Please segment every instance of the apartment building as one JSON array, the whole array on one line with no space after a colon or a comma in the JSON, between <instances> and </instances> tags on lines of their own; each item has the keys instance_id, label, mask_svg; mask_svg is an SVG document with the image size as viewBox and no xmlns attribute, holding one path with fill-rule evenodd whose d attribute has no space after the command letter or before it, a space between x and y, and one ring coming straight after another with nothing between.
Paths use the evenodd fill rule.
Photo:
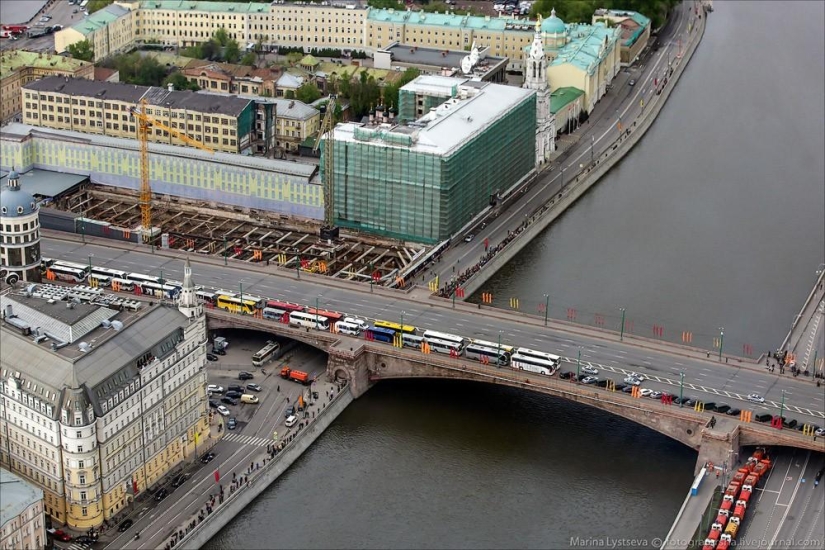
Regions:
<instances>
[{"instance_id":1,"label":"apartment building","mask_svg":"<svg viewBox=\"0 0 825 550\"><path fill-rule=\"evenodd\" d=\"M198 85L202 90L221 93L275 97L278 80L282 74L280 67L264 68L257 68L240 65L224 63L211 63L207 65L185 68L180 71L189 81Z\"/></svg>"},{"instance_id":2,"label":"apartment building","mask_svg":"<svg viewBox=\"0 0 825 550\"><path fill-rule=\"evenodd\" d=\"M85 301L68 300L66 287L37 286L34 293L11 293L0 297L3 318L0 330L3 352L0 362L0 427L4 441L0 449L1 464L45 491L45 511L55 520L79 531L98 526L110 519L182 461L197 455L197 444L203 448L209 435L205 364L206 356L206 323L202 308L197 302L189 264L178 304L144 304L141 309L120 311Z\"/></svg>"},{"instance_id":3,"label":"apartment building","mask_svg":"<svg viewBox=\"0 0 825 550\"><path fill-rule=\"evenodd\" d=\"M63 76L84 79L93 79L94 71L94 64L61 56L21 50L1 50L0 55L0 122L8 120L21 112L21 97L20 88L24 85L47 76Z\"/></svg>"},{"instance_id":4,"label":"apartment building","mask_svg":"<svg viewBox=\"0 0 825 550\"><path fill-rule=\"evenodd\" d=\"M47 542L44 512L44 492L37 486L30 483L6 469L0 468L0 531L0 549L5 550L39 550L45 547Z\"/></svg>"},{"instance_id":5,"label":"apartment building","mask_svg":"<svg viewBox=\"0 0 825 550\"><path fill-rule=\"evenodd\" d=\"M255 128L256 105L253 100L230 96L223 97L191 91L176 91L163 88L55 77L49 77L29 84L21 88L24 123L36 126L123 138L136 139L137 122L130 112L144 100L148 102L146 113L160 122L199 141L215 151L234 153L249 153L256 139ZM150 128L149 139L154 142L175 145L187 145L179 139L158 127Z\"/></svg>"},{"instance_id":6,"label":"apartment building","mask_svg":"<svg viewBox=\"0 0 825 550\"><path fill-rule=\"evenodd\" d=\"M603 22L613 26L617 25L621 27L621 36L620 40L621 52L621 63L623 67L628 66L637 60L639 56L649 42L651 30L651 19L637 12L625 10L619 10L597 9L592 18L592 24Z\"/></svg>"},{"instance_id":7,"label":"apartment building","mask_svg":"<svg viewBox=\"0 0 825 550\"><path fill-rule=\"evenodd\" d=\"M276 106L276 132L277 146L295 154L300 146L307 138L316 137L320 128L321 118L319 110L300 101L283 99L271 99Z\"/></svg>"},{"instance_id":8,"label":"apartment building","mask_svg":"<svg viewBox=\"0 0 825 550\"><path fill-rule=\"evenodd\" d=\"M83 18L80 22L55 33L55 51L59 54L65 52L69 45L86 40L90 42L94 49L94 63L111 55L128 51L134 48L135 42L137 21L135 12L121 5L114 3Z\"/></svg>"}]
</instances>

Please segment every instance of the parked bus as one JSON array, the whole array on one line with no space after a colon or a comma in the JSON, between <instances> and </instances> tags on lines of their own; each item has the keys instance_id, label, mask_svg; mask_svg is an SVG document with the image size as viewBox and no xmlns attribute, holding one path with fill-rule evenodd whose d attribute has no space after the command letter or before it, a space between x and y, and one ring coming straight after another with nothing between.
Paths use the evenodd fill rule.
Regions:
<instances>
[{"instance_id":1,"label":"parked bus","mask_svg":"<svg viewBox=\"0 0 825 550\"><path fill-rule=\"evenodd\" d=\"M287 312L276 308L264 307L262 312L263 318L278 321L282 321L284 316Z\"/></svg>"},{"instance_id":2,"label":"parked bus","mask_svg":"<svg viewBox=\"0 0 825 550\"><path fill-rule=\"evenodd\" d=\"M470 342L479 346L495 349L499 349L506 352L511 355L514 351L515 347L495 342L474 339Z\"/></svg>"},{"instance_id":3,"label":"parked bus","mask_svg":"<svg viewBox=\"0 0 825 550\"><path fill-rule=\"evenodd\" d=\"M119 278L113 278L111 282L113 290L128 292L134 291L135 286L135 282L127 279Z\"/></svg>"},{"instance_id":4,"label":"parked bus","mask_svg":"<svg viewBox=\"0 0 825 550\"><path fill-rule=\"evenodd\" d=\"M84 276L88 276L90 272L90 266L87 264L80 264L71 262L56 260L58 261L54 261L52 265L55 265L79 270L83 272Z\"/></svg>"},{"instance_id":5,"label":"parked bus","mask_svg":"<svg viewBox=\"0 0 825 550\"><path fill-rule=\"evenodd\" d=\"M78 284L85 283L87 274L83 271L75 268L54 264L51 267L47 268L47 273L51 273L56 280Z\"/></svg>"},{"instance_id":6,"label":"parked bus","mask_svg":"<svg viewBox=\"0 0 825 550\"><path fill-rule=\"evenodd\" d=\"M242 297L244 301L250 300L255 302L255 309L263 309L266 304L266 299L259 296L254 295L245 293L235 296L238 298Z\"/></svg>"},{"instance_id":7,"label":"parked bus","mask_svg":"<svg viewBox=\"0 0 825 550\"><path fill-rule=\"evenodd\" d=\"M359 336L362 330L361 325L345 321L337 321L335 325L336 332L343 334L355 336Z\"/></svg>"},{"instance_id":8,"label":"parked bus","mask_svg":"<svg viewBox=\"0 0 825 550\"><path fill-rule=\"evenodd\" d=\"M527 348L523 348L519 347L516 351L517 354L524 357L531 357L543 360L548 362L552 364L554 369L559 367L560 363L560 357L556 355L545 352L533 350Z\"/></svg>"},{"instance_id":9,"label":"parked bus","mask_svg":"<svg viewBox=\"0 0 825 550\"><path fill-rule=\"evenodd\" d=\"M210 304L214 306L217 302L217 294L201 290L195 292L197 298L203 302Z\"/></svg>"},{"instance_id":10,"label":"parked bus","mask_svg":"<svg viewBox=\"0 0 825 550\"><path fill-rule=\"evenodd\" d=\"M395 336L396 332L395 330L377 327L370 327L367 331L368 334L370 334L373 340L388 343L393 343Z\"/></svg>"},{"instance_id":11,"label":"parked bus","mask_svg":"<svg viewBox=\"0 0 825 550\"><path fill-rule=\"evenodd\" d=\"M92 273L88 275L88 280L90 285L100 287L108 287L111 285L112 277L104 275Z\"/></svg>"},{"instance_id":12,"label":"parked bus","mask_svg":"<svg viewBox=\"0 0 825 550\"><path fill-rule=\"evenodd\" d=\"M215 296L238 297L238 294L236 293L220 289L216 290L214 290L214 292Z\"/></svg>"},{"instance_id":13,"label":"parked bus","mask_svg":"<svg viewBox=\"0 0 825 550\"><path fill-rule=\"evenodd\" d=\"M461 355L464 349L463 345L453 341L449 341L432 338L424 338L431 351L438 353L449 354L454 354Z\"/></svg>"},{"instance_id":14,"label":"parked bus","mask_svg":"<svg viewBox=\"0 0 825 550\"><path fill-rule=\"evenodd\" d=\"M345 314L320 309L316 310L315 308L306 308L306 313L314 315L316 314L320 316L326 317L331 323L336 323L344 318Z\"/></svg>"},{"instance_id":15,"label":"parked bus","mask_svg":"<svg viewBox=\"0 0 825 550\"><path fill-rule=\"evenodd\" d=\"M129 273L125 278L133 281L136 283L146 283L161 284L161 279L158 277L146 275L138 273Z\"/></svg>"},{"instance_id":16,"label":"parked bus","mask_svg":"<svg viewBox=\"0 0 825 550\"><path fill-rule=\"evenodd\" d=\"M80 8L83 9L88 5L88 0L82 0L82 1L79 5Z\"/></svg>"},{"instance_id":17,"label":"parked bus","mask_svg":"<svg viewBox=\"0 0 825 550\"><path fill-rule=\"evenodd\" d=\"M222 295L219 295L217 301L216 306L221 309L235 313L241 313L253 315L257 312L258 301L254 299L249 299L245 297L242 301L240 297L230 297Z\"/></svg>"},{"instance_id":18,"label":"parked bus","mask_svg":"<svg viewBox=\"0 0 825 550\"><path fill-rule=\"evenodd\" d=\"M329 331L329 322L326 317L318 316L296 311L289 314L289 325L295 327L311 328L324 331Z\"/></svg>"},{"instance_id":19,"label":"parked bus","mask_svg":"<svg viewBox=\"0 0 825 550\"><path fill-rule=\"evenodd\" d=\"M377 320L373 323L375 327L384 328L393 330L397 332L409 333L413 334L417 331L416 327L408 325L403 325L403 326L399 323L392 322L381 320Z\"/></svg>"},{"instance_id":20,"label":"parked bus","mask_svg":"<svg viewBox=\"0 0 825 550\"><path fill-rule=\"evenodd\" d=\"M127 279L128 273L124 271L111 269L102 267L93 266L91 269L91 275L97 275L107 277L111 279Z\"/></svg>"},{"instance_id":21,"label":"parked bus","mask_svg":"<svg viewBox=\"0 0 825 550\"><path fill-rule=\"evenodd\" d=\"M442 342L450 342L459 348L457 349L463 349L466 341L463 337L446 333L437 332L437 331L428 330L424 332L423 337L428 343L432 340L438 340Z\"/></svg>"},{"instance_id":22,"label":"parked bus","mask_svg":"<svg viewBox=\"0 0 825 550\"><path fill-rule=\"evenodd\" d=\"M179 297L180 289L170 285L165 285L149 282L144 282L142 283L134 283L140 287L142 294L170 300L175 300Z\"/></svg>"},{"instance_id":23,"label":"parked bus","mask_svg":"<svg viewBox=\"0 0 825 550\"><path fill-rule=\"evenodd\" d=\"M304 311L305 307L298 304L287 302L283 302L274 300L266 301L266 307L281 310L285 312L290 312L297 311L301 312Z\"/></svg>"},{"instance_id":24,"label":"parked bus","mask_svg":"<svg viewBox=\"0 0 825 550\"><path fill-rule=\"evenodd\" d=\"M483 346L475 343L471 343L464 350L467 358L483 362L487 362L501 366L506 366L510 364L511 356L509 352L492 347Z\"/></svg>"},{"instance_id":25,"label":"parked bus","mask_svg":"<svg viewBox=\"0 0 825 550\"><path fill-rule=\"evenodd\" d=\"M406 333L402 333L402 343L403 347L407 347L412 348L421 349L421 345L424 341L423 337L412 334Z\"/></svg>"},{"instance_id":26,"label":"parked bus","mask_svg":"<svg viewBox=\"0 0 825 550\"><path fill-rule=\"evenodd\" d=\"M532 356L527 356L517 353L511 357L511 362L512 368L544 375L551 376L557 368L557 364L552 361Z\"/></svg>"},{"instance_id":27,"label":"parked bus","mask_svg":"<svg viewBox=\"0 0 825 550\"><path fill-rule=\"evenodd\" d=\"M256 367L260 367L276 357L280 349L280 344L275 341L268 341L265 347L253 355L252 360L252 365Z\"/></svg>"}]
</instances>

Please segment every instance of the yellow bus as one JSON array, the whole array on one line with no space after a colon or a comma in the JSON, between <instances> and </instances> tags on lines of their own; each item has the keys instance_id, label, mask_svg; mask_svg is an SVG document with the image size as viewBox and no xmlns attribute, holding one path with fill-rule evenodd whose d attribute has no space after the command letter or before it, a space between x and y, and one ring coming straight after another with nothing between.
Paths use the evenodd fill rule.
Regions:
<instances>
[{"instance_id":1,"label":"yellow bus","mask_svg":"<svg viewBox=\"0 0 825 550\"><path fill-rule=\"evenodd\" d=\"M244 298L242 302L240 297L220 295L217 300L217 307L233 313L242 313L252 315L256 313L260 300Z\"/></svg>"},{"instance_id":2,"label":"yellow bus","mask_svg":"<svg viewBox=\"0 0 825 550\"><path fill-rule=\"evenodd\" d=\"M413 326L407 325L402 326L400 323L391 322L382 320L376 320L373 325L374 327L394 330L398 332L411 333L415 333L417 329Z\"/></svg>"}]
</instances>

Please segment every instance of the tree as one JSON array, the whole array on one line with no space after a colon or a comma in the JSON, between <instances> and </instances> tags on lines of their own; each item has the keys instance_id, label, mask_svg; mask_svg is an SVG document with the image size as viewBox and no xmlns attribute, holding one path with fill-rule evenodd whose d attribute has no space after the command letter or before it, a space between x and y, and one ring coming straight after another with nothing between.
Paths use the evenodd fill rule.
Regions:
<instances>
[{"instance_id":1,"label":"tree","mask_svg":"<svg viewBox=\"0 0 825 550\"><path fill-rule=\"evenodd\" d=\"M176 72L167 77L163 82L163 86L166 86L171 83L174 87L175 90L188 90L197 91L201 89L195 82L188 80L181 72Z\"/></svg>"},{"instance_id":2,"label":"tree","mask_svg":"<svg viewBox=\"0 0 825 550\"><path fill-rule=\"evenodd\" d=\"M91 14L113 3L114 0L90 0L86 8L89 13Z\"/></svg>"},{"instance_id":3,"label":"tree","mask_svg":"<svg viewBox=\"0 0 825 550\"><path fill-rule=\"evenodd\" d=\"M167 71L165 67L158 62L155 58L147 56L142 56L136 52L120 55L115 57L107 64L111 66L119 72L120 80L122 82L147 86L161 86L167 75Z\"/></svg>"},{"instance_id":4,"label":"tree","mask_svg":"<svg viewBox=\"0 0 825 550\"><path fill-rule=\"evenodd\" d=\"M256 66L257 56L255 52L248 52L243 55L240 60L240 64L243 65L252 67Z\"/></svg>"},{"instance_id":5,"label":"tree","mask_svg":"<svg viewBox=\"0 0 825 550\"><path fill-rule=\"evenodd\" d=\"M94 51L92 43L86 39L69 45L66 50L71 54L73 58L90 62L94 60Z\"/></svg>"},{"instance_id":6,"label":"tree","mask_svg":"<svg viewBox=\"0 0 825 550\"><path fill-rule=\"evenodd\" d=\"M396 0L368 0L368 6L372 8L382 9L399 8L403 7L403 5L400 1Z\"/></svg>"},{"instance_id":7,"label":"tree","mask_svg":"<svg viewBox=\"0 0 825 550\"><path fill-rule=\"evenodd\" d=\"M307 82L300 86L295 93L295 98L304 103L309 104L321 98L322 94L315 84Z\"/></svg>"},{"instance_id":8,"label":"tree","mask_svg":"<svg viewBox=\"0 0 825 550\"><path fill-rule=\"evenodd\" d=\"M289 64L292 66L296 65L302 58L303 60L304 55L303 53L295 52L291 52L286 56Z\"/></svg>"},{"instance_id":9,"label":"tree","mask_svg":"<svg viewBox=\"0 0 825 550\"><path fill-rule=\"evenodd\" d=\"M419 76L420 76L420 70L416 68L412 67L406 69L400 78L395 82L388 84L384 87L384 94L385 104L390 107L397 110L398 96L400 88L407 84Z\"/></svg>"},{"instance_id":10,"label":"tree","mask_svg":"<svg viewBox=\"0 0 825 550\"><path fill-rule=\"evenodd\" d=\"M241 55L240 48L238 42L234 40L230 40L224 47L223 56L224 61L231 63L236 63L240 59Z\"/></svg>"}]
</instances>

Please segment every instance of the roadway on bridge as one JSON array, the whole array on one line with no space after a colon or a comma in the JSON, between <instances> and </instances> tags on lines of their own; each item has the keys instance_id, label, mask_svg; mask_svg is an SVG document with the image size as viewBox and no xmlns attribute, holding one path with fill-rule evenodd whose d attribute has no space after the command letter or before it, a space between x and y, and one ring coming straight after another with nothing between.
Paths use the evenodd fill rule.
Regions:
<instances>
[{"instance_id":1,"label":"roadway on bridge","mask_svg":"<svg viewBox=\"0 0 825 550\"><path fill-rule=\"evenodd\" d=\"M601 99L587 123L576 132L579 141L563 152L551 170L543 173L527 192L510 204L495 218L487 221L488 225L483 229L467 231L476 237L469 243L463 242L465 234L458 236L456 245L441 255L441 262L433 266L424 278L428 281L438 275L441 287L454 275L477 263L485 255L485 239L493 248L507 237L508 232L517 229L534 210L559 192L565 182L569 183L580 170L580 164L588 165L591 160L591 143L596 157L612 146L619 133L618 124L621 119L623 128L629 128L642 112L641 99L648 105L655 99L654 78L661 80L668 65L680 52L676 37L681 37L682 52L687 48L687 26L693 19L694 1L685 1L674 12L675 17L659 35L660 51L644 59L626 71L621 71L613 80L614 89ZM635 80L635 86L628 86L630 79Z\"/></svg>"},{"instance_id":2,"label":"roadway on bridge","mask_svg":"<svg viewBox=\"0 0 825 550\"><path fill-rule=\"evenodd\" d=\"M585 327L572 327L553 323L545 328L540 320L516 313L488 309L476 310L462 304L454 310L444 301L423 301L420 295L385 291L372 293L355 285L329 284L321 279L304 276L299 280L273 268L270 274L250 265L214 265L215 260L192 256L195 283L205 286L247 292L255 295L313 306L342 312L372 319L383 319L494 342L546 351L566 357L568 370L575 370L580 351L582 365L591 364L604 371L619 369L641 372L651 378L644 386L679 394L680 371L684 373L685 394L707 402L724 403L743 409L777 414L784 394L784 415L822 426L825 415L823 392L809 380L766 372L765 368L750 364L745 367L719 362L716 357L692 356L683 348L652 347L639 347L629 342L620 342L617 334ZM106 246L79 243L73 240L44 239L41 244L43 256L82 263L92 261L95 265L182 280L183 263L178 252L149 253L141 246L113 244ZM764 395L765 405L755 405L741 399L752 391ZM659 349L672 349L674 354Z\"/></svg>"}]
</instances>

